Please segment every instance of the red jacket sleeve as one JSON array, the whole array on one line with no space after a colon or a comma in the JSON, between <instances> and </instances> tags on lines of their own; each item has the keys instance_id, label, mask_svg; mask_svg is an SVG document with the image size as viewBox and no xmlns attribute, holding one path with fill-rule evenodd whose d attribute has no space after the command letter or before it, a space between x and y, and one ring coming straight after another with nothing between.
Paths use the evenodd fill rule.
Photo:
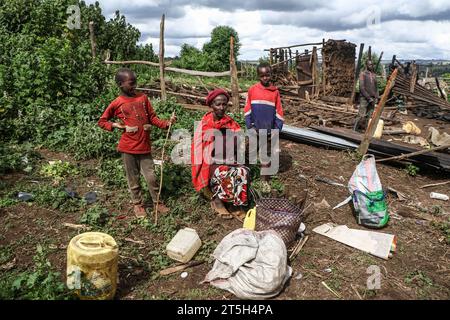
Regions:
<instances>
[{"instance_id":1,"label":"red jacket sleeve","mask_svg":"<svg viewBox=\"0 0 450 320\"><path fill-rule=\"evenodd\" d=\"M283 126L284 120L284 115L281 103L281 100L279 91L277 91L276 98L275 106L276 106L275 124L278 129L281 130Z\"/></svg>"},{"instance_id":2,"label":"red jacket sleeve","mask_svg":"<svg viewBox=\"0 0 450 320\"><path fill-rule=\"evenodd\" d=\"M160 119L157 116L148 98L149 97L145 97L145 101L149 118L151 124L156 126L162 129L164 129L168 128L169 124L169 121Z\"/></svg>"},{"instance_id":3,"label":"red jacket sleeve","mask_svg":"<svg viewBox=\"0 0 450 320\"><path fill-rule=\"evenodd\" d=\"M99 119L98 124L101 128L108 131L112 131L113 129L113 123L109 120L115 116L116 104L117 103L114 101L110 103L110 104Z\"/></svg>"},{"instance_id":4,"label":"red jacket sleeve","mask_svg":"<svg viewBox=\"0 0 450 320\"><path fill-rule=\"evenodd\" d=\"M244 109L244 114L246 126L248 129L252 127L253 125L253 119L251 113L251 96L252 88L251 88L248 90L246 102Z\"/></svg>"}]
</instances>

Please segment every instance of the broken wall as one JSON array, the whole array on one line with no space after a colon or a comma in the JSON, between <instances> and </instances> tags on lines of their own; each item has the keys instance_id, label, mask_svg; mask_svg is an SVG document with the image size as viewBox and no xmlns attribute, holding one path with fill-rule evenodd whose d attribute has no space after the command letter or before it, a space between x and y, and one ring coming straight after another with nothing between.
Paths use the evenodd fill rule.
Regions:
<instances>
[{"instance_id":1,"label":"broken wall","mask_svg":"<svg viewBox=\"0 0 450 320\"><path fill-rule=\"evenodd\" d=\"M324 95L346 97L351 97L354 84L355 70L355 63L356 45L349 42L333 40L329 39L324 45L322 49L322 70L324 79L322 91L323 96Z\"/></svg>"}]
</instances>

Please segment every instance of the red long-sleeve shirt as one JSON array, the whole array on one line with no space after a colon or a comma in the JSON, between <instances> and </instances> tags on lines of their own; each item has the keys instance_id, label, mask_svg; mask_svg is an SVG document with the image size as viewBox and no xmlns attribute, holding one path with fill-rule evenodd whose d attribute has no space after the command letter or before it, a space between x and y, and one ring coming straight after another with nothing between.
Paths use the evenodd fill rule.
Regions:
<instances>
[{"instance_id":1,"label":"red long-sleeve shirt","mask_svg":"<svg viewBox=\"0 0 450 320\"><path fill-rule=\"evenodd\" d=\"M111 102L98 121L98 125L105 130L112 131L114 123L109 120L115 117L121 119L126 126L133 127L138 127L137 132L127 132L123 130L117 149L120 152L135 154L145 154L151 152L150 130L144 131L143 124L152 124L162 129L166 129L170 123L166 120L162 120L158 118L147 96L143 94L138 94L134 97L119 96Z\"/></svg>"}]
</instances>

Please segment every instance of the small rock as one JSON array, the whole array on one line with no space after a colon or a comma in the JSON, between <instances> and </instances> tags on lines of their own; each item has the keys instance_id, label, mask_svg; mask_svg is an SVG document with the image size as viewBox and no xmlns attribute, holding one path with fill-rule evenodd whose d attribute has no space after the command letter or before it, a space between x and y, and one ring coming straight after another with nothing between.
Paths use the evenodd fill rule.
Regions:
<instances>
[{"instance_id":1,"label":"small rock","mask_svg":"<svg viewBox=\"0 0 450 320\"><path fill-rule=\"evenodd\" d=\"M303 275L300 273L294 278L298 280L302 279Z\"/></svg>"},{"instance_id":2,"label":"small rock","mask_svg":"<svg viewBox=\"0 0 450 320\"><path fill-rule=\"evenodd\" d=\"M332 271L332 269L330 268L325 268L327 269L322 270L327 273L331 273Z\"/></svg>"},{"instance_id":3,"label":"small rock","mask_svg":"<svg viewBox=\"0 0 450 320\"><path fill-rule=\"evenodd\" d=\"M188 272L184 272L183 273L182 272L180 276L182 277L180 278L186 278L188 276Z\"/></svg>"}]
</instances>

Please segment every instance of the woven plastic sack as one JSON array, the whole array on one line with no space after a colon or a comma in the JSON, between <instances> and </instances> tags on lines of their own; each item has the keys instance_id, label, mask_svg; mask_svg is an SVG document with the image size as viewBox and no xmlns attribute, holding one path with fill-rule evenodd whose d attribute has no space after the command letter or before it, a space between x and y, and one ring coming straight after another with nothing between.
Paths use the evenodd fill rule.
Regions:
<instances>
[{"instance_id":1,"label":"woven plastic sack","mask_svg":"<svg viewBox=\"0 0 450 320\"><path fill-rule=\"evenodd\" d=\"M389 215L384 192L382 188L381 182L376 169L375 157L372 155L365 155L355 170L348 184L348 189L352 196L353 205L355 210L355 214L358 224L368 227L377 228L385 227L389 220Z\"/></svg>"}]
</instances>

